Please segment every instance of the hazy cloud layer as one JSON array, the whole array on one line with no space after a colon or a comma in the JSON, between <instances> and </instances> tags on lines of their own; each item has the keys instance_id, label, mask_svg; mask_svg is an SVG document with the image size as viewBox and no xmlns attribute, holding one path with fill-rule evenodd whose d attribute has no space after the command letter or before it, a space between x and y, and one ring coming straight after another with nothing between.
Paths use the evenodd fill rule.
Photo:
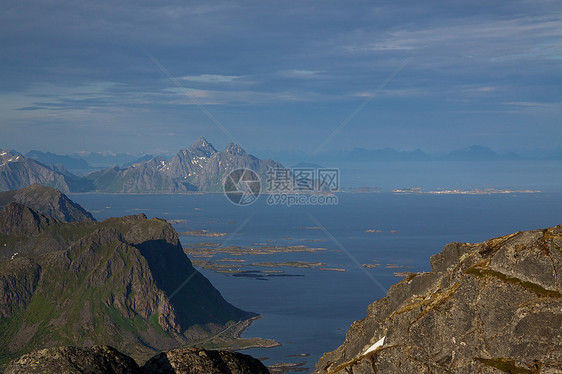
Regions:
<instances>
[{"instance_id":1,"label":"hazy cloud layer","mask_svg":"<svg viewBox=\"0 0 562 374\"><path fill-rule=\"evenodd\" d=\"M0 119L1 147L23 150L35 149L63 152L86 150L139 151L174 150L192 143L201 134L220 146L229 141L229 132L250 149L314 149L321 145L327 149L393 147L407 149L447 150L477 143L503 150L557 146L562 136L560 94L562 75L562 3L551 1L486 2L482 1L376 2L353 1L221 2L79 2L65 1L5 2L0 15Z\"/></svg>"}]
</instances>

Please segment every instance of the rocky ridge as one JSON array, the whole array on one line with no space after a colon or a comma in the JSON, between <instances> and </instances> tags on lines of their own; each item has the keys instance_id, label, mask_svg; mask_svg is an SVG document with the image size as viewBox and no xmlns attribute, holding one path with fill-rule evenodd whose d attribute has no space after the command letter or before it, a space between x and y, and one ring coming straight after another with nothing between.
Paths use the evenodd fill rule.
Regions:
<instances>
[{"instance_id":1,"label":"rocky ridge","mask_svg":"<svg viewBox=\"0 0 562 374\"><path fill-rule=\"evenodd\" d=\"M192 348L178 349L167 352L160 353L151 358L141 367L131 358L108 346L77 347L72 346L39 350L26 354L10 363L3 374L79 374L83 373L96 374L269 374L267 368L258 360L246 355L234 352L206 350L198 348Z\"/></svg>"},{"instance_id":2,"label":"rocky ridge","mask_svg":"<svg viewBox=\"0 0 562 374\"><path fill-rule=\"evenodd\" d=\"M342 346L332 352L325 354L317 363L315 373L501 373L562 373L562 225L547 229L521 232L492 239L479 244L461 243L449 243L442 252L431 257L431 272L411 275L390 288L386 296L370 305L365 319L353 323Z\"/></svg>"}]
</instances>

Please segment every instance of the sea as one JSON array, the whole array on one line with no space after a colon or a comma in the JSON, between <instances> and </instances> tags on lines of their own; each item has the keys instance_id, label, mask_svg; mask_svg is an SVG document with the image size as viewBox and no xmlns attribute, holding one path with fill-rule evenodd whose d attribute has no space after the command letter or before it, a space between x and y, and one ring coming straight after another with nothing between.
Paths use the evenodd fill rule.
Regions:
<instances>
[{"instance_id":1,"label":"sea","mask_svg":"<svg viewBox=\"0 0 562 374\"><path fill-rule=\"evenodd\" d=\"M430 256L440 252L448 242L479 242L518 231L550 227L562 223L562 192L465 195L402 194L389 192L371 193L336 193L337 200L328 205L270 205L262 194L253 204L242 206L233 204L223 194L163 195L72 194L72 199L94 214L97 220L118 216L145 213L149 218L158 217L170 220L178 232L198 230L227 234L219 237L180 236L184 247L204 242L224 246L250 247L303 245L309 248L322 248L318 251L247 255L240 256L245 270L273 270L284 272L254 277L220 273L198 267L229 302L244 310L257 313L261 316L243 333L243 337L258 337L277 340L282 345L274 348L249 349L242 352L261 359L267 365L278 363L294 363L304 372L310 372L322 354L335 349L344 342L346 332L353 321L365 318L368 304L384 296L389 287L402 279L400 273L430 271ZM279 263L288 261L319 262L324 265L309 268L252 266L251 263ZM218 254L211 261L235 257L231 254Z\"/></svg>"}]
</instances>

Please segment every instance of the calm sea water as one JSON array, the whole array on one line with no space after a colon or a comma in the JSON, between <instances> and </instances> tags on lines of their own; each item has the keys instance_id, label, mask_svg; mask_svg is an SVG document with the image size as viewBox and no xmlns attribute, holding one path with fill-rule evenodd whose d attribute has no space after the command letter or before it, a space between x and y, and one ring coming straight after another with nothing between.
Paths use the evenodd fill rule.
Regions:
<instances>
[{"instance_id":1,"label":"calm sea water","mask_svg":"<svg viewBox=\"0 0 562 374\"><path fill-rule=\"evenodd\" d=\"M338 204L333 206L268 206L262 196L254 205L241 207L233 205L222 194L186 195L139 195L73 194L71 198L93 213L98 220L143 212L149 216L183 221L174 225L178 231L202 229L230 234L223 237L181 237L182 244L213 242L225 245L254 246L262 244L277 245L303 245L328 249L320 252L245 256L246 263L296 261L325 262L327 267L346 269L342 272L284 267L276 270L283 270L292 277L269 277L264 280L215 273L204 269L199 269L220 291L227 300L242 309L259 313L262 317L245 332L244 336L276 339L282 347L267 349L252 349L244 352L263 359L267 365L277 362L301 362L311 370L322 353L335 349L344 341L345 333L353 321L365 317L367 304L384 296L388 287L401 280L392 273L399 271L429 271L429 256L439 252L447 242L478 242L517 231L548 227L562 223L562 193L491 195L397 195L389 193L369 194L338 194ZM359 265L379 263L379 267L367 268ZM233 255L216 255L215 260Z\"/></svg>"}]
</instances>

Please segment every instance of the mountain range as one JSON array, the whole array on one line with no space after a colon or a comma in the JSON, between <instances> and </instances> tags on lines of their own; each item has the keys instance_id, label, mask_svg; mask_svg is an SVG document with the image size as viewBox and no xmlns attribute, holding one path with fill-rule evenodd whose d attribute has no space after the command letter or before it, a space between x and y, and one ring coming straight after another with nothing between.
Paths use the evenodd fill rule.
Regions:
<instances>
[{"instance_id":1,"label":"mountain range","mask_svg":"<svg viewBox=\"0 0 562 374\"><path fill-rule=\"evenodd\" d=\"M222 183L230 171L239 168L250 168L259 174L263 180L267 180L267 168L282 168L284 165L270 159L263 160L249 154L238 145L231 143L222 151L218 151L202 136L194 144L171 157L145 155L141 157L123 154L104 154L100 153L61 155L47 152L31 151L23 155L14 151L0 150L0 191L22 188L34 183L38 183L58 189L64 192L159 193L182 193L198 191L215 192L222 190ZM519 161L526 160L562 160L562 150L515 152L501 154L488 147L476 145L442 154L430 154L418 149L413 151L398 151L392 148L378 149L368 149L358 148L348 151L332 151L314 155L304 153L276 152L266 152L272 159L284 159L292 164L305 165L329 164L335 162L359 163L364 162L414 162L425 161L438 162L442 161L457 162ZM104 165L113 165L104 169L99 167Z\"/></svg>"},{"instance_id":2,"label":"mountain range","mask_svg":"<svg viewBox=\"0 0 562 374\"><path fill-rule=\"evenodd\" d=\"M512 161L525 160L562 160L562 148L521 150L502 153L496 151L489 147L480 145L472 145L467 147L446 152L429 153L420 149L408 151L401 151L389 147L378 149L356 148L349 150L335 150L314 154L304 152L278 151L265 151L259 153L266 158L277 160L285 160L292 164L305 161L319 163L335 161L360 162L365 161L488 161L508 160ZM74 153L70 155L60 155L55 153L33 150L23 155L50 167L63 168L73 173L82 175L92 172L116 166L123 168L145 161L150 160L155 157L147 154L141 156L121 153L116 154L108 153ZM174 157L167 154L158 156L166 160Z\"/></svg>"},{"instance_id":3,"label":"mountain range","mask_svg":"<svg viewBox=\"0 0 562 374\"><path fill-rule=\"evenodd\" d=\"M262 156L285 161L291 164L304 161L318 163L339 162L391 162L400 161L404 162L437 161L435 162L448 161L452 162L461 161L473 161L477 162L488 161L499 161L503 160L508 161L539 160L543 161L550 160L562 160L562 149L536 150L524 150L516 152L501 153L496 151L489 147L480 145L474 145L448 152L433 153L429 153L419 149L408 151L401 151L389 147L378 149L355 148L350 150L335 150L312 154L313 153L300 152L280 151L276 152L270 151L261 152Z\"/></svg>"},{"instance_id":4,"label":"mountain range","mask_svg":"<svg viewBox=\"0 0 562 374\"><path fill-rule=\"evenodd\" d=\"M269 168L279 168L283 166L271 160L261 160L247 153L238 145L230 143L223 152L217 151L207 140L202 137L188 149L181 149L170 161L161 157L157 157L124 168L116 167L88 174L85 178L92 182L97 191L129 193L133 192L148 193L160 192L173 193L195 191L221 191L223 181L232 170L243 168L251 169L260 175L265 176Z\"/></svg>"},{"instance_id":5,"label":"mountain range","mask_svg":"<svg viewBox=\"0 0 562 374\"><path fill-rule=\"evenodd\" d=\"M174 157L168 160L160 156L149 158L145 157L129 166L116 166L90 173L83 177L72 174L61 166L45 164L12 151L0 151L0 191L22 188L32 184L37 183L56 188L66 193L71 192L149 193L181 193L197 191L217 192L222 190L222 183L231 171L241 168L251 169L265 179L268 168L282 168L281 164L271 160L261 160L248 153L238 145L230 143L223 152L217 151L206 139L202 137L189 148L180 150ZM50 160L58 160L49 154ZM35 152L33 156L42 156Z\"/></svg>"},{"instance_id":6,"label":"mountain range","mask_svg":"<svg viewBox=\"0 0 562 374\"><path fill-rule=\"evenodd\" d=\"M0 361L5 363L9 359L34 349L64 345L76 345L109 344L138 359L145 359L162 350L176 348L218 332L237 331L257 314L243 311L228 303L206 278L194 268L179 242L178 234L168 222L157 218L149 219L143 214L109 219L98 223L77 204L69 202L65 196L46 187L33 186L23 190L0 194L0 199L7 204L0 212L0 337ZM64 208L51 215L46 214L58 206Z\"/></svg>"}]
</instances>

